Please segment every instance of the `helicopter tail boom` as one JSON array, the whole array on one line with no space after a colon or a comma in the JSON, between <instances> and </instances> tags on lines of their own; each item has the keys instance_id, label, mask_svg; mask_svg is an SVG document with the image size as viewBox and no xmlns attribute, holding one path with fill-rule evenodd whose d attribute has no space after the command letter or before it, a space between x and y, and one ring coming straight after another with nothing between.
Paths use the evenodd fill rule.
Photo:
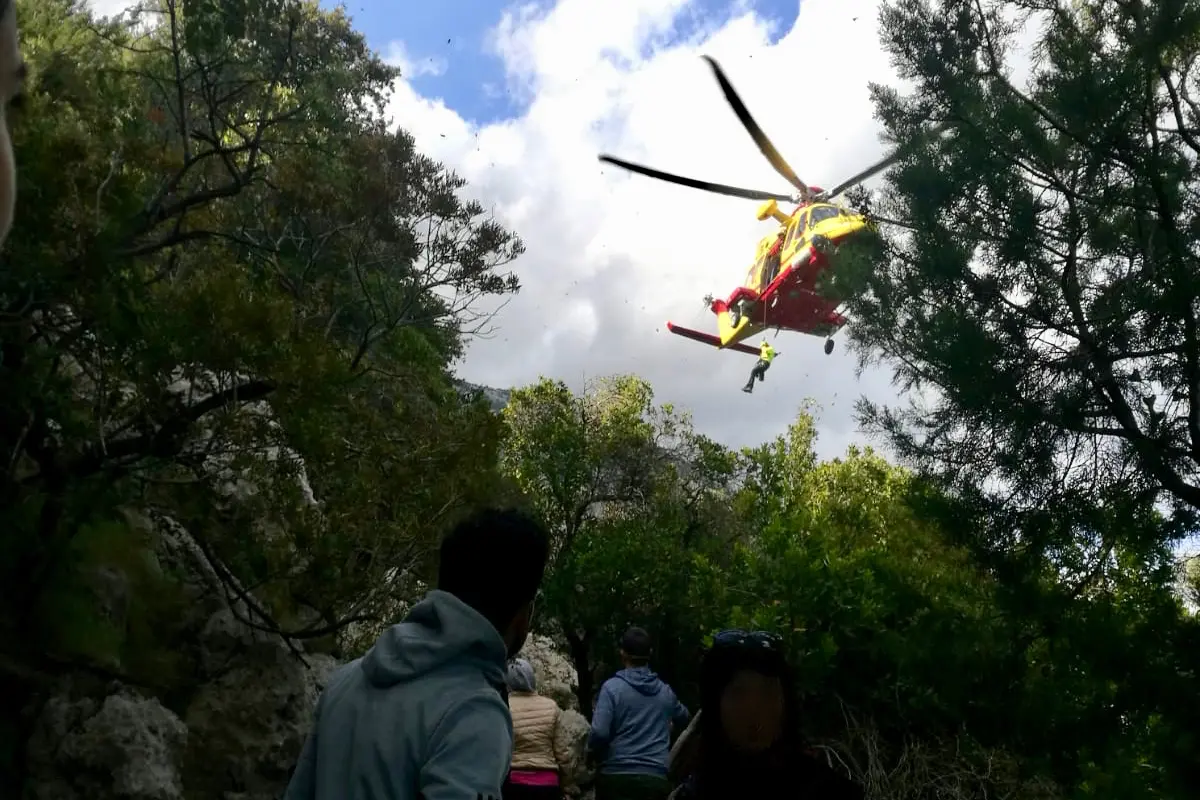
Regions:
<instances>
[{"instance_id":1,"label":"helicopter tail boom","mask_svg":"<svg viewBox=\"0 0 1200 800\"><path fill-rule=\"evenodd\" d=\"M727 349L756 356L760 354L758 349L742 344L731 344L722 346L720 339L716 336L676 325L668 320L667 327L671 333L721 349Z\"/></svg>"}]
</instances>

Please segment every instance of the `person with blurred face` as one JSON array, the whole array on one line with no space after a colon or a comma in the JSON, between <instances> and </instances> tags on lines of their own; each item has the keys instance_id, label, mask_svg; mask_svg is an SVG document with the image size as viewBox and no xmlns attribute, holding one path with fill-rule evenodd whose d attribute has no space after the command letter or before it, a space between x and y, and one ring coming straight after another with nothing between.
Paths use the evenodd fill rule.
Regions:
<instances>
[{"instance_id":1,"label":"person with blurred face","mask_svg":"<svg viewBox=\"0 0 1200 800\"><path fill-rule=\"evenodd\" d=\"M671 753L670 775L683 781L672 794L672 800L706 800L790 796L824 800L862 800L862 789L814 757L805 747L799 731L799 704L780 638L770 633L729 630L718 633L704 659L701 671L701 708Z\"/></svg>"},{"instance_id":2,"label":"person with blurred face","mask_svg":"<svg viewBox=\"0 0 1200 800\"><path fill-rule=\"evenodd\" d=\"M16 196L16 171L8 118L10 106L21 96L26 69L19 47L15 5L14 0L0 0L0 115L4 115L0 128L0 246L4 243L12 226Z\"/></svg>"}]
</instances>

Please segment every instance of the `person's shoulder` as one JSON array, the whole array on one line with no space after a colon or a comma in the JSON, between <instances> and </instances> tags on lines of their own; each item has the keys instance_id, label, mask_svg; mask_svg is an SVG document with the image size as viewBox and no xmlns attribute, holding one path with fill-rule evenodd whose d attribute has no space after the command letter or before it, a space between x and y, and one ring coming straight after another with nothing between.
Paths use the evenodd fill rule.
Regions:
<instances>
[{"instance_id":1,"label":"person's shoulder","mask_svg":"<svg viewBox=\"0 0 1200 800\"><path fill-rule=\"evenodd\" d=\"M455 725L464 718L475 717L480 725L511 726L511 715L508 704L497 688L489 682L483 673L466 665L455 665L420 676L414 680L396 685L379 693L378 699L397 719L424 720L425 734L429 735ZM402 726L407 730L411 722Z\"/></svg>"},{"instance_id":2,"label":"person's shoulder","mask_svg":"<svg viewBox=\"0 0 1200 800\"><path fill-rule=\"evenodd\" d=\"M496 691L488 689L469 689L443 696L431 716L434 721L430 735L436 737L461 734L463 727L478 730L491 730L497 739L504 735L511 736L512 720L509 707Z\"/></svg>"},{"instance_id":3,"label":"person's shoulder","mask_svg":"<svg viewBox=\"0 0 1200 800\"><path fill-rule=\"evenodd\" d=\"M546 712L552 709L559 709L557 704L551 697L530 693L509 693L508 706L513 710L526 710L540 712Z\"/></svg>"},{"instance_id":4,"label":"person's shoulder","mask_svg":"<svg viewBox=\"0 0 1200 800\"><path fill-rule=\"evenodd\" d=\"M325 681L318 700L318 707L322 721L336 714L336 708L349 704L353 705L361 702L363 696L368 692L366 679L361 668L361 659L357 659L341 666L334 670Z\"/></svg>"},{"instance_id":5,"label":"person's shoulder","mask_svg":"<svg viewBox=\"0 0 1200 800\"><path fill-rule=\"evenodd\" d=\"M325 683L326 690L352 682L356 680L361 681L366 681L362 669L363 658L359 657L338 667L331 672Z\"/></svg>"},{"instance_id":6,"label":"person's shoulder","mask_svg":"<svg viewBox=\"0 0 1200 800\"><path fill-rule=\"evenodd\" d=\"M673 708L678 701L677 695L671 686L664 681L659 680L659 689L656 695L659 702L666 706Z\"/></svg>"},{"instance_id":7,"label":"person's shoulder","mask_svg":"<svg viewBox=\"0 0 1200 800\"><path fill-rule=\"evenodd\" d=\"M624 686L628 684L618 675L614 674L601 683L601 691L616 692L620 690Z\"/></svg>"},{"instance_id":8,"label":"person's shoulder","mask_svg":"<svg viewBox=\"0 0 1200 800\"><path fill-rule=\"evenodd\" d=\"M533 698L536 703L538 708L548 711L556 711L560 710L558 703L553 698L542 695L534 695Z\"/></svg>"}]
</instances>

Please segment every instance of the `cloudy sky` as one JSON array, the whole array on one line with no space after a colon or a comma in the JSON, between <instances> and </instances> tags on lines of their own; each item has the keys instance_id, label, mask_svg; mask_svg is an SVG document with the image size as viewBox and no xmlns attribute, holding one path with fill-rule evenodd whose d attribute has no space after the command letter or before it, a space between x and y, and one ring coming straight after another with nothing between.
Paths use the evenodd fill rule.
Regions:
<instances>
[{"instance_id":1,"label":"cloudy sky","mask_svg":"<svg viewBox=\"0 0 1200 800\"><path fill-rule=\"evenodd\" d=\"M755 221L755 202L713 196L606 169L595 157L603 151L694 177L783 192L789 187L767 164L725 103L701 54L716 56L756 117L804 180L829 187L884 154L868 95L867 81L895 83L894 73L878 45L876 0L620 0L562 0L523 4L497 0L449 0L403 3L384 0L354 0L346 8L373 46L404 69L389 112L425 152L453 167L469 181L469 191L523 237L529 250L516 267L525 288L498 313L493 338L474 342L457 371L465 380L497 387L520 386L546 374L578 388L589 378L628 371L650 379L660 400L691 410L699 429L730 445L756 444L782 432L807 396L820 403L821 453L832 456L859 439L851 409L857 396L895 400L888 373L855 374L854 362L839 349L827 358L819 338L783 333L773 342L782 355L751 397L739 391L755 359L742 354L723 352L666 333L665 321L715 331L715 318L702 305L705 294L727 295L743 275L768 224ZM116 0L94 0L97 9L108 13L126 5Z\"/></svg>"}]
</instances>

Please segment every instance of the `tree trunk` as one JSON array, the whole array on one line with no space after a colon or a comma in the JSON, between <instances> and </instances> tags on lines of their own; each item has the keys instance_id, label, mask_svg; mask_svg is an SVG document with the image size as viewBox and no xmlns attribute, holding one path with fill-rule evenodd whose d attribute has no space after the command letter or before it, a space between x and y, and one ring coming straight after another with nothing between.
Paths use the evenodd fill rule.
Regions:
<instances>
[{"instance_id":1,"label":"tree trunk","mask_svg":"<svg viewBox=\"0 0 1200 800\"><path fill-rule=\"evenodd\" d=\"M659 645L655 650L657 665L657 671L667 684L673 687L678 683L680 677L677 669L678 661L677 643L679 639L676 635L674 614L669 607L661 617L659 629L655 637Z\"/></svg>"},{"instance_id":2,"label":"tree trunk","mask_svg":"<svg viewBox=\"0 0 1200 800\"><path fill-rule=\"evenodd\" d=\"M590 646L594 633L585 630L581 633L567 626L563 626L566 641L573 666L577 674L577 682L576 693L579 704L580 711L590 722L592 715L592 703L594 692L594 678L589 656Z\"/></svg>"}]
</instances>

